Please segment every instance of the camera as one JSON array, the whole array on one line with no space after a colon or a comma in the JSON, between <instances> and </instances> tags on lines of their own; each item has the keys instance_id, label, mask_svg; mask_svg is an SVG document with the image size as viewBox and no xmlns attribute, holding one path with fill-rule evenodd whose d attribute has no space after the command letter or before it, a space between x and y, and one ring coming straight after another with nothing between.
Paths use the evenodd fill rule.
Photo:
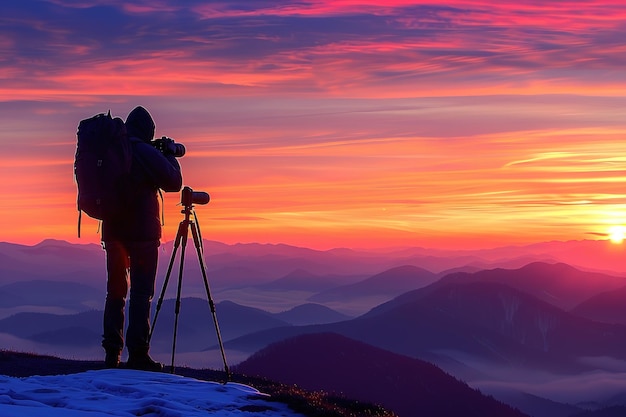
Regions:
<instances>
[{"instance_id":1,"label":"camera","mask_svg":"<svg viewBox=\"0 0 626 417\"><path fill-rule=\"evenodd\" d=\"M209 203L210 197L208 193L200 191L193 191L189 186L185 186L181 192L181 205L186 207L190 207L194 204L203 205Z\"/></svg>"},{"instance_id":2,"label":"camera","mask_svg":"<svg viewBox=\"0 0 626 417\"><path fill-rule=\"evenodd\" d=\"M178 158L184 156L186 150L183 144L177 143L172 139L164 136L158 139L151 141L152 146L153 146L165 155L172 155Z\"/></svg>"}]
</instances>

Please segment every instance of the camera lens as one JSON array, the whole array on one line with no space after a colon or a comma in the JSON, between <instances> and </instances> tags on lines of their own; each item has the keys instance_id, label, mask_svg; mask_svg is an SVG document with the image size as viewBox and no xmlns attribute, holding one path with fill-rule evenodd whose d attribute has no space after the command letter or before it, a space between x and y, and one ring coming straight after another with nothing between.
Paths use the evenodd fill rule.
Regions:
<instances>
[{"instance_id":1,"label":"camera lens","mask_svg":"<svg viewBox=\"0 0 626 417\"><path fill-rule=\"evenodd\" d=\"M172 142L172 150L171 148L172 153L175 157L179 158L185 155L186 150L183 144L177 143Z\"/></svg>"},{"instance_id":2,"label":"camera lens","mask_svg":"<svg viewBox=\"0 0 626 417\"><path fill-rule=\"evenodd\" d=\"M181 193L181 204L186 207L190 207L194 204L202 205L206 204L210 201L210 197L208 193L200 191L193 191L189 186L185 186Z\"/></svg>"},{"instance_id":3,"label":"camera lens","mask_svg":"<svg viewBox=\"0 0 626 417\"><path fill-rule=\"evenodd\" d=\"M194 191L193 193L192 191L192 202L195 204L203 205L208 203L210 199L210 197L208 193L204 192L198 192Z\"/></svg>"}]
</instances>

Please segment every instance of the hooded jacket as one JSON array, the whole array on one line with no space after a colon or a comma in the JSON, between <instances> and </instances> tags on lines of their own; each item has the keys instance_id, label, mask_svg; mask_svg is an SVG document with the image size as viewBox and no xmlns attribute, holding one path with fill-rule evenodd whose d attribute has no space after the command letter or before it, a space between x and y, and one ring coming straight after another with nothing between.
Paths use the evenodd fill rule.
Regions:
<instances>
[{"instance_id":1,"label":"hooded jacket","mask_svg":"<svg viewBox=\"0 0 626 417\"><path fill-rule=\"evenodd\" d=\"M129 241L142 241L159 240L161 236L161 223L158 196L159 189L169 192L178 192L182 187L182 176L179 163L173 155L165 155L158 150L150 143L153 138L155 130L155 124L150 114L145 108L138 106L130 112L125 122L129 138L132 145L132 164L130 174L127 181L123 185L123 193L126 204L120 215L104 220L102 224L102 240L106 242L114 240Z\"/></svg>"}]
</instances>

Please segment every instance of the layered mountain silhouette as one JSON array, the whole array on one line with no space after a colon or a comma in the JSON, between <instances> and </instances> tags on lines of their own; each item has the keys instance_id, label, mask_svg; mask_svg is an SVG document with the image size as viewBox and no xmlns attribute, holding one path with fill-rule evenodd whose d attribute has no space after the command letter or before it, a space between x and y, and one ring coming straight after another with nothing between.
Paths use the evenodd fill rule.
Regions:
<instances>
[{"instance_id":1,"label":"layered mountain silhouette","mask_svg":"<svg viewBox=\"0 0 626 417\"><path fill-rule=\"evenodd\" d=\"M345 315L320 304L310 303L297 306L289 310L279 313L272 314L273 316L290 324L297 325L324 324L343 321L351 319L352 317Z\"/></svg>"},{"instance_id":2,"label":"layered mountain silhouette","mask_svg":"<svg viewBox=\"0 0 626 417\"><path fill-rule=\"evenodd\" d=\"M480 281L481 271L468 279L448 278L423 288L406 293L352 320L325 325L270 329L231 341L230 347L253 352L273 342L300 334L329 331L341 334L393 352L417 358L426 358L441 364L453 361L465 363L487 363L502 367L551 370L558 372L577 372L590 368L578 359L582 357L609 357L626 359L626 327L592 321L567 312L528 293L501 283ZM519 275L521 270L507 271L498 271L503 281L508 283L507 274ZM541 267L551 271L551 265L533 265L532 270Z\"/></svg>"},{"instance_id":3,"label":"layered mountain silhouette","mask_svg":"<svg viewBox=\"0 0 626 417\"><path fill-rule=\"evenodd\" d=\"M217 311L222 335L228 346L251 354L273 342L299 334L324 331L336 332L387 350L417 358L426 358L442 365L471 365L473 361L498 365L573 372L588 368L578 358L607 356L620 359L626 354L619 347L625 344L624 326L599 322L601 317L589 316L592 320L583 317L582 308L587 305L608 306L607 302L591 299L572 314L550 303L569 305L583 297L579 286L588 291L587 297L595 296L602 289L619 285L623 278L602 274L581 271L563 264L534 263L515 270L497 269L472 273L453 273L431 284L402 294L353 320L320 304L305 304L291 310L275 313L230 302L218 303ZM0 320L0 331L30 340L57 343L74 340L85 345L86 335L101 331L101 318L91 312L92 320L87 324L81 315L38 316L18 315ZM180 351L201 351L214 345L216 341L211 312L206 299L186 298L182 301L178 332ZM388 285L399 290L404 286L421 285L425 282L418 279L433 280L434 274L419 268L404 266L385 271L353 285L360 294L373 294ZM22 288L22 296L40 286L48 295L61 294L80 304L84 298L95 299L103 296L92 288L75 284L46 282L45 284L12 283L0 288L14 290L5 299L5 305L19 301L17 289ZM169 350L175 313L173 300L165 300L153 337L154 346ZM57 299L42 294L42 303ZM37 300L36 294L30 294L30 304ZM53 337L45 331L68 336ZM97 345L99 337L92 339Z\"/></svg>"},{"instance_id":4,"label":"layered mountain silhouette","mask_svg":"<svg viewBox=\"0 0 626 417\"><path fill-rule=\"evenodd\" d=\"M309 298L309 300L317 302L342 301L347 302L355 298L375 296L385 298L391 298L411 290L423 287L437 280L437 275L425 269L410 265L404 265L387 270L364 280L353 284L336 287L319 293Z\"/></svg>"},{"instance_id":5,"label":"layered mountain silhouette","mask_svg":"<svg viewBox=\"0 0 626 417\"><path fill-rule=\"evenodd\" d=\"M300 268L293 271L281 278L258 286L257 287L264 290L275 291L296 291L321 292L338 286L338 283L343 283L347 281L358 281L365 278L361 276L316 275Z\"/></svg>"},{"instance_id":6,"label":"layered mountain silhouette","mask_svg":"<svg viewBox=\"0 0 626 417\"><path fill-rule=\"evenodd\" d=\"M95 282L103 282L106 275L104 260L104 252L100 246L92 244L86 245L77 245L62 241L49 239L33 246L22 245L0 242L0 284L6 284L23 281L43 280L48 281L75 282L90 285Z\"/></svg>"},{"instance_id":7,"label":"layered mountain silhouette","mask_svg":"<svg viewBox=\"0 0 626 417\"><path fill-rule=\"evenodd\" d=\"M22 306L51 306L64 308L72 311L79 312L92 309L96 306L103 306L103 291L88 285L78 283L62 281L40 280L33 280L31 281L20 281L0 286L0 306L7 308Z\"/></svg>"},{"instance_id":8,"label":"layered mountain silhouette","mask_svg":"<svg viewBox=\"0 0 626 417\"><path fill-rule=\"evenodd\" d=\"M583 302L571 310L572 313L589 319L609 323L617 323L626 325L626 286L610 291L608 291L598 294Z\"/></svg>"},{"instance_id":9,"label":"layered mountain silhouette","mask_svg":"<svg viewBox=\"0 0 626 417\"><path fill-rule=\"evenodd\" d=\"M455 280L465 282L493 282L505 284L530 294L544 301L566 310L571 309L594 295L626 286L626 277L616 276L600 273L582 271L569 265L562 263L551 264L542 262L535 262L518 269L505 269L499 268L481 271L474 273L460 273L447 275L443 280L444 282Z\"/></svg>"},{"instance_id":10,"label":"layered mountain silhouette","mask_svg":"<svg viewBox=\"0 0 626 417\"><path fill-rule=\"evenodd\" d=\"M216 332L211 311L207 300L198 298L183 298L181 302L181 306L179 314L177 334L177 350L181 352L195 352L204 350L217 343ZM226 340L255 331L289 325L289 323L274 317L268 312L255 308L244 306L228 301L216 304L216 313L222 337ZM167 299L163 304L153 330L153 337L151 344L156 349L165 351L171 347L175 317L175 299Z\"/></svg>"},{"instance_id":11,"label":"layered mountain silhouette","mask_svg":"<svg viewBox=\"0 0 626 417\"><path fill-rule=\"evenodd\" d=\"M438 271L465 266L472 262L484 267L490 263L486 260L469 254L437 250L437 256L432 256L428 250L360 251L345 249L336 249L321 251L285 245L257 244L239 244L231 245L204 240L204 252L209 278L215 289L248 286L257 286L281 279L291 274L298 274L302 271L323 279L334 277L336 286L354 283L356 278L372 276L372 271L382 271L402 265L418 265L429 270ZM106 277L104 252L100 246L95 244L79 245L57 240L48 239L32 247L0 241L0 285L18 281L39 279L78 282L88 285L102 285ZM198 285L200 276L193 248L188 248L189 252L185 272L188 283ZM172 251L173 242L164 242L160 258L160 271L165 271ZM312 283L304 281L307 285Z\"/></svg>"},{"instance_id":12,"label":"layered mountain silhouette","mask_svg":"<svg viewBox=\"0 0 626 417\"><path fill-rule=\"evenodd\" d=\"M56 314L32 312L17 313L0 321L0 333L6 333L27 340L58 346L72 346L93 347L100 346L103 314L99 309L73 314ZM301 305L280 313L270 313L260 309L244 306L228 301L224 301L216 304L216 311L221 334L225 340L235 338L261 330L289 326L293 324L327 323L340 321L349 317L323 306L312 304ZM181 299L177 335L177 350L181 352L203 351L218 342L208 300L190 297ZM165 299L162 305L154 327L152 342L154 351L169 351L171 348L175 316L175 299Z\"/></svg>"},{"instance_id":13,"label":"layered mountain silhouette","mask_svg":"<svg viewBox=\"0 0 626 417\"><path fill-rule=\"evenodd\" d=\"M7 333L25 339L38 342L70 347L75 346L87 346L101 343L102 312L93 310L76 314L66 315L60 315L44 313L19 313L0 321L0 333Z\"/></svg>"},{"instance_id":14,"label":"layered mountain silhouette","mask_svg":"<svg viewBox=\"0 0 626 417\"><path fill-rule=\"evenodd\" d=\"M401 417L407 417L423 415L432 417L465 416L469 417L476 416L522 417L526 415L475 390L427 362L395 354L334 333L323 333L299 336L270 345L237 366L236 372L264 377L288 384L295 384L309 390L321 390L342 395L366 402L376 403L395 412Z\"/></svg>"},{"instance_id":15,"label":"layered mountain silhouette","mask_svg":"<svg viewBox=\"0 0 626 417\"><path fill-rule=\"evenodd\" d=\"M487 282L457 282L449 281L408 293L376 308L358 319L367 323L370 328L397 328L393 331L386 330L385 340L398 340L403 327L406 332L410 326L413 330L412 336L404 336L402 345L395 342L382 342L386 348L415 356L416 353L457 351L476 359L509 366L561 371L575 371L579 369L578 357L608 356L619 358L626 357L621 347L626 341L626 327L595 322L571 314L528 294L503 284Z\"/></svg>"},{"instance_id":16,"label":"layered mountain silhouette","mask_svg":"<svg viewBox=\"0 0 626 417\"><path fill-rule=\"evenodd\" d=\"M7 333L28 340L67 346L99 346L101 342L102 324L102 311L93 310L76 314L19 313L0 320L0 333ZM178 326L178 350L183 351L200 351L216 343L217 339L211 312L206 299L192 298L183 298L181 302ZM260 330L290 325L289 323L274 317L271 313L226 301L216 304L222 334L226 339L236 337ZM175 300L169 298L163 302L154 329L152 343L155 350L162 349L166 351L171 349L172 338L175 316ZM52 337L57 333L59 337Z\"/></svg>"}]
</instances>

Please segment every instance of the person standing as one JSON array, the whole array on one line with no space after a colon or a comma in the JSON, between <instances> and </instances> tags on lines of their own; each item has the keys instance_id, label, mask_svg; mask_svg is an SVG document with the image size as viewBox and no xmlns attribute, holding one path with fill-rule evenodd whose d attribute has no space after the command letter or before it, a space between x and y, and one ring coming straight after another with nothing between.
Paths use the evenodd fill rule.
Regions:
<instances>
[{"instance_id":1,"label":"person standing","mask_svg":"<svg viewBox=\"0 0 626 417\"><path fill-rule=\"evenodd\" d=\"M125 123L132 150L132 163L130 173L122 187L125 206L121 213L102 221L102 242L106 252L107 290L103 322L103 338L102 345L105 350L105 366L109 368L119 367L122 350L125 344L128 351L127 368L154 371L161 371L163 366L149 356L150 316L151 302L154 295L161 231L161 222L158 195L160 189L167 192L176 192L182 189L182 177L180 165L173 154L159 151L151 144L155 131L155 124L151 115L143 106L137 106L128 115ZM124 338L124 331L126 300L129 288L128 327Z\"/></svg>"}]
</instances>

